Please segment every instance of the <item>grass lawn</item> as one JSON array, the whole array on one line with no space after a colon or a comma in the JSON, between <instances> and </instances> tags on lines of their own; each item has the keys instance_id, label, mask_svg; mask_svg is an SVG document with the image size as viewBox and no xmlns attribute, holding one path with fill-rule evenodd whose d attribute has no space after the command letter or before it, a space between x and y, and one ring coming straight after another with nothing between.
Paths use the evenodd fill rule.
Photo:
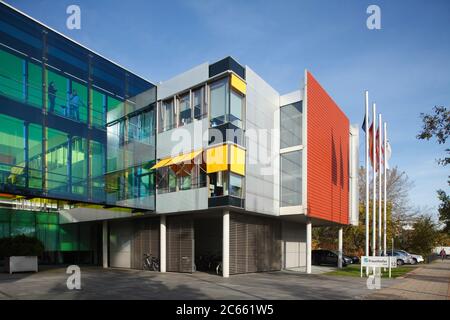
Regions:
<instances>
[{"instance_id":1,"label":"grass lawn","mask_svg":"<svg viewBox=\"0 0 450 320\"><path fill-rule=\"evenodd\" d=\"M345 276L349 276L360 277L360 265L358 264L356 265L350 265L339 270L332 271L324 274L326 275ZM416 266L411 266L407 265L409 266L403 266L395 268L392 269L392 278L396 278L397 277L402 276L416 268ZM382 271L382 278L389 277L389 272L386 268L386 272ZM363 272L365 271L363 268Z\"/></svg>"}]
</instances>

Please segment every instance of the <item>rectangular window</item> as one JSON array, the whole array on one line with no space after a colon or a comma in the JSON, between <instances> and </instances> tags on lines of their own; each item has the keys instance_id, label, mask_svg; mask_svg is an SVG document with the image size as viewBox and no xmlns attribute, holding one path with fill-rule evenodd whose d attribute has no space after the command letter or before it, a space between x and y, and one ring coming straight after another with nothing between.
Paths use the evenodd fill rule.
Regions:
<instances>
[{"instance_id":1,"label":"rectangular window","mask_svg":"<svg viewBox=\"0 0 450 320\"><path fill-rule=\"evenodd\" d=\"M211 84L210 87L210 122L211 128L222 124L226 122L227 106L229 105L228 84L228 78L223 79Z\"/></svg>"},{"instance_id":2,"label":"rectangular window","mask_svg":"<svg viewBox=\"0 0 450 320\"><path fill-rule=\"evenodd\" d=\"M280 149L296 146L302 145L302 101L294 103L284 106L280 108Z\"/></svg>"},{"instance_id":3,"label":"rectangular window","mask_svg":"<svg viewBox=\"0 0 450 320\"><path fill-rule=\"evenodd\" d=\"M92 125L97 127L104 128L104 127L106 123L106 95L96 90L91 90L92 98L92 116L91 121Z\"/></svg>"},{"instance_id":4,"label":"rectangular window","mask_svg":"<svg viewBox=\"0 0 450 320\"><path fill-rule=\"evenodd\" d=\"M232 196L238 197L239 198L243 198L243 177L232 173L230 173L230 190L229 194Z\"/></svg>"},{"instance_id":5,"label":"rectangular window","mask_svg":"<svg viewBox=\"0 0 450 320\"><path fill-rule=\"evenodd\" d=\"M28 103L35 107L41 108L42 106L42 66L29 62L28 63Z\"/></svg>"},{"instance_id":6,"label":"rectangular window","mask_svg":"<svg viewBox=\"0 0 450 320\"><path fill-rule=\"evenodd\" d=\"M72 90L69 95L68 113L70 118L85 123L87 122L88 107L87 98L88 91L85 85L72 80L71 85Z\"/></svg>"},{"instance_id":7,"label":"rectangular window","mask_svg":"<svg viewBox=\"0 0 450 320\"><path fill-rule=\"evenodd\" d=\"M242 95L238 93L233 90L231 90L230 99L230 110L229 121L234 125L240 128L242 128L242 115L244 99Z\"/></svg>"},{"instance_id":8,"label":"rectangular window","mask_svg":"<svg viewBox=\"0 0 450 320\"><path fill-rule=\"evenodd\" d=\"M47 71L47 109L49 113L53 113L64 116L69 117L69 113L68 104L70 92L69 91L69 80L62 76L52 71L48 70Z\"/></svg>"},{"instance_id":9,"label":"rectangular window","mask_svg":"<svg viewBox=\"0 0 450 320\"><path fill-rule=\"evenodd\" d=\"M164 101L159 105L159 125L158 132L163 132L171 129L175 127L175 112L174 103L172 99Z\"/></svg>"},{"instance_id":10,"label":"rectangular window","mask_svg":"<svg viewBox=\"0 0 450 320\"><path fill-rule=\"evenodd\" d=\"M191 94L187 93L182 95L178 98L179 114L179 126L182 126L191 122L192 120L192 113L190 103L190 95Z\"/></svg>"},{"instance_id":11,"label":"rectangular window","mask_svg":"<svg viewBox=\"0 0 450 320\"><path fill-rule=\"evenodd\" d=\"M193 106L194 112L194 118L198 120L202 119L207 113L206 109L206 105L203 92L204 92L203 87L192 91Z\"/></svg>"},{"instance_id":12,"label":"rectangular window","mask_svg":"<svg viewBox=\"0 0 450 320\"><path fill-rule=\"evenodd\" d=\"M295 151L289 153L281 154L281 196L280 194L281 202L281 206L294 206L302 204L302 151Z\"/></svg>"},{"instance_id":13,"label":"rectangular window","mask_svg":"<svg viewBox=\"0 0 450 320\"><path fill-rule=\"evenodd\" d=\"M23 101L24 97L23 77L24 73L23 67L24 61L18 57L5 51L0 50L0 94L4 95L16 100Z\"/></svg>"},{"instance_id":14,"label":"rectangular window","mask_svg":"<svg viewBox=\"0 0 450 320\"><path fill-rule=\"evenodd\" d=\"M24 124L21 120L3 115L0 115L0 184L10 184L20 186L24 186L24 172L25 163L24 140Z\"/></svg>"}]
</instances>

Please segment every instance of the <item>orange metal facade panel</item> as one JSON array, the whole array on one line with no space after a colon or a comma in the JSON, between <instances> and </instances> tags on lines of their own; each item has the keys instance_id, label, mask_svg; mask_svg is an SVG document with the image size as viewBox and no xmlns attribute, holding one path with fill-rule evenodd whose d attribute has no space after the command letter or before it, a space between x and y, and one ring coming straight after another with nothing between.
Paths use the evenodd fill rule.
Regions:
<instances>
[{"instance_id":1,"label":"orange metal facade panel","mask_svg":"<svg viewBox=\"0 0 450 320\"><path fill-rule=\"evenodd\" d=\"M349 120L339 107L309 72L307 72L307 170L307 208L309 216L348 225L349 205Z\"/></svg>"}]
</instances>

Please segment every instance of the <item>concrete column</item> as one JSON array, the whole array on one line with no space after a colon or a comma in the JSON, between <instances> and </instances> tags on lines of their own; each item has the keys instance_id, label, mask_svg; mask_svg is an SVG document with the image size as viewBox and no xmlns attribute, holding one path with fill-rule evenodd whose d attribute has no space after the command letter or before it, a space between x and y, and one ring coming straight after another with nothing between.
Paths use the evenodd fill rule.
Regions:
<instances>
[{"instance_id":1,"label":"concrete column","mask_svg":"<svg viewBox=\"0 0 450 320\"><path fill-rule=\"evenodd\" d=\"M161 215L160 220L160 272L166 272L166 217L165 215Z\"/></svg>"},{"instance_id":2,"label":"concrete column","mask_svg":"<svg viewBox=\"0 0 450 320\"><path fill-rule=\"evenodd\" d=\"M102 224L102 255L103 263L102 261L103 268L108 268L108 239L108 221L106 220L104 220Z\"/></svg>"},{"instance_id":3,"label":"concrete column","mask_svg":"<svg viewBox=\"0 0 450 320\"><path fill-rule=\"evenodd\" d=\"M310 219L307 219L306 230L306 273L309 274L311 273L311 267L312 261L311 257L312 245L312 224Z\"/></svg>"},{"instance_id":4,"label":"concrete column","mask_svg":"<svg viewBox=\"0 0 450 320\"><path fill-rule=\"evenodd\" d=\"M230 228L230 215L229 211L225 210L223 212L223 250L222 254L223 258L222 263L222 267L223 277L228 278L229 276L229 250L230 240L229 236Z\"/></svg>"},{"instance_id":5,"label":"concrete column","mask_svg":"<svg viewBox=\"0 0 450 320\"><path fill-rule=\"evenodd\" d=\"M338 233L338 268L342 268L343 264L342 262L343 260L343 227L340 227Z\"/></svg>"}]
</instances>

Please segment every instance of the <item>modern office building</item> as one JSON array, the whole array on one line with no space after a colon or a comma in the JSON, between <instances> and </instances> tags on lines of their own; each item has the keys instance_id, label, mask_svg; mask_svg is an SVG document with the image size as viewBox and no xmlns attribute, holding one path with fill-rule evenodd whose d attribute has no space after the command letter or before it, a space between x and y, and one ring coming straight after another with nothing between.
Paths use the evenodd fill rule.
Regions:
<instances>
[{"instance_id":1,"label":"modern office building","mask_svg":"<svg viewBox=\"0 0 450 320\"><path fill-rule=\"evenodd\" d=\"M311 259L311 232L313 226L358 224L358 127L350 125L347 117L311 74L306 70L297 91L282 96L251 69L228 57L214 63L205 63L156 85L136 75L9 6L0 3L0 237L21 234L36 236L45 243L46 252L40 261L50 263L84 263L114 267L142 269L145 252L160 258L160 271L191 272L201 269L202 259L213 256L220 260L223 275L304 267L310 273Z\"/></svg>"}]
</instances>

